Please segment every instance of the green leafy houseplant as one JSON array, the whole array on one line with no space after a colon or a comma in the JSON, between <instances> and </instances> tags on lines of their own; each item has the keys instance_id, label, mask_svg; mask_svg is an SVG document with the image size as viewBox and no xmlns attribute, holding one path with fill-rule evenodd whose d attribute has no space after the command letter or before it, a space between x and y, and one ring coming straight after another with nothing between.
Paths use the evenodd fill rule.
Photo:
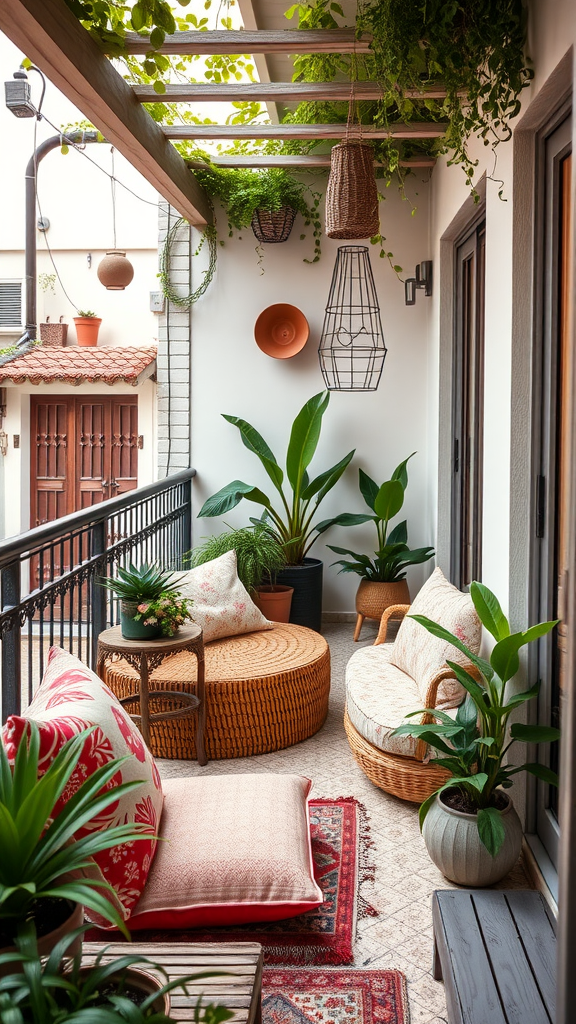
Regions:
<instances>
[{"instance_id":1,"label":"green leafy houseplant","mask_svg":"<svg viewBox=\"0 0 576 1024\"><path fill-rule=\"evenodd\" d=\"M155 564L144 564L138 567L130 563L127 569L119 566L115 578L100 578L99 583L112 592L121 602L121 613L122 635L125 639L154 639L160 635L172 635L184 619L189 616L189 603L178 599L178 587L182 577Z\"/></svg>"},{"instance_id":2,"label":"green leafy houseplant","mask_svg":"<svg viewBox=\"0 0 576 1024\"><path fill-rule=\"evenodd\" d=\"M70 963L70 947L87 929L79 928L63 938L44 961L40 959L33 929L28 928L17 941L18 951L0 955L0 971L14 970L0 981L0 1021L4 1024L125 1024L167 1024L173 1019L166 1011L165 997L177 988L187 995L187 984L215 976L217 972L205 971L170 981L164 969L145 956L130 953L106 962L107 948L100 950L92 967L82 967L79 952ZM203 1007L199 998L193 1007L195 1024L222 1024L234 1015L225 1008L211 1003ZM162 983L156 979L157 973L163 978Z\"/></svg>"},{"instance_id":3,"label":"green leafy houseplant","mask_svg":"<svg viewBox=\"0 0 576 1024\"><path fill-rule=\"evenodd\" d=\"M280 499L279 507L275 507L269 497L257 487L239 480L232 481L206 501L199 512L199 517L211 517L221 515L233 508L244 498L264 507L264 513L259 523L263 523L280 544L287 565L299 565L316 539L319 531L312 521L320 503L341 477L354 455L354 449L334 466L310 480L308 470L318 445L323 417L329 402L329 391L314 396L302 408L293 423L286 456L286 474L290 490L288 499L284 491L284 473L272 451L257 430L246 421L237 417L224 415L224 419L238 427L244 445L257 456L274 486ZM329 521L323 524L323 530L329 526Z\"/></svg>"},{"instance_id":4,"label":"green leafy houseplant","mask_svg":"<svg viewBox=\"0 0 576 1024\"><path fill-rule=\"evenodd\" d=\"M231 550L236 551L238 576L248 593L252 593L263 584L273 583L277 574L285 565L283 550L277 538L261 525L256 525L235 530L231 529L219 535L207 538L202 544L193 549L190 555L190 565L195 567L217 558Z\"/></svg>"},{"instance_id":5,"label":"green leafy houseplant","mask_svg":"<svg viewBox=\"0 0 576 1024\"><path fill-rule=\"evenodd\" d=\"M125 601L138 602L158 599L162 595L177 590L181 576L175 579L176 573L164 569L157 565L144 563L140 568L130 563L127 569L119 566L117 570L117 578L103 578L99 580L100 584L115 594L117 598Z\"/></svg>"},{"instance_id":6,"label":"green leafy houseplant","mask_svg":"<svg viewBox=\"0 0 576 1024\"><path fill-rule=\"evenodd\" d=\"M519 669L519 650L550 632L558 621L539 623L522 632L513 633L496 597L486 586L474 581L470 587L470 593L480 620L496 641L488 661L474 654L459 638L424 616L412 616L433 635L450 643L465 655L478 672L479 681L466 669L451 660L447 663L467 692L466 700L459 709L455 720L437 709L424 709L412 715L430 714L438 721L425 725L408 724L398 727L393 735L408 735L421 739L441 754L431 762L448 770L452 777L420 806L421 827L438 794L458 791L461 809L477 815L477 826L481 842L494 858L504 843L505 834L499 803L500 789L510 789L514 775L525 771L552 785L558 785L557 775L547 767L538 763L524 763L516 766L507 760L508 753L516 741L531 743L546 743L559 739L559 731L551 727L515 723L509 726L510 715L519 707L537 697L540 684L506 698L506 686Z\"/></svg>"},{"instance_id":7,"label":"green leafy houseplant","mask_svg":"<svg viewBox=\"0 0 576 1024\"><path fill-rule=\"evenodd\" d=\"M77 765L87 737L93 729L85 730L66 742L40 778L38 770L40 745L39 731L35 723L30 722L19 743L13 767L9 763L4 746L0 744L0 925L8 940L17 933L20 925L33 916L40 902L49 899L66 900L85 905L128 934L122 918L114 903L115 893L112 887L102 879L83 877L82 872L93 867L92 855L120 844L150 837L145 825L120 825L73 840L78 831L124 793L128 792L142 784L135 780L110 788L106 788L127 758L114 759L101 766L85 780L54 818L53 809L65 790Z\"/></svg>"},{"instance_id":8,"label":"green leafy houseplant","mask_svg":"<svg viewBox=\"0 0 576 1024\"><path fill-rule=\"evenodd\" d=\"M341 559L334 563L340 565L340 572L355 573L367 580L374 582L395 582L405 579L407 566L425 562L433 556L434 550L430 546L410 550L407 543L407 522L403 521L388 534L389 523L401 510L408 481L407 464L412 454L394 470L391 479L378 486L363 470L359 469L359 485L361 493L372 513L368 514L344 513L335 518L319 524L317 528L319 532L331 525L349 526L361 524L370 521L374 522L377 534L377 546L375 556L371 558L363 554L332 545L327 546L336 553L352 556L353 560Z\"/></svg>"}]
</instances>

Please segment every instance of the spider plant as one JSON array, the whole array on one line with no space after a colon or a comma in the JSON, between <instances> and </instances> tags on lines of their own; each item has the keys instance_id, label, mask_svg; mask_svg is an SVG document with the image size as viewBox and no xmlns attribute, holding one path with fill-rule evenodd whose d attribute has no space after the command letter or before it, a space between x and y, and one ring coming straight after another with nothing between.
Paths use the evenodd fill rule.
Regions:
<instances>
[{"instance_id":1,"label":"spider plant","mask_svg":"<svg viewBox=\"0 0 576 1024\"><path fill-rule=\"evenodd\" d=\"M280 541L261 525L237 529L230 529L219 535L206 538L202 544L192 550L189 556L190 566L195 567L217 558L231 550L235 550L237 558L237 568L238 576L248 593L252 593L264 584L274 583L277 573L286 565Z\"/></svg>"},{"instance_id":2,"label":"spider plant","mask_svg":"<svg viewBox=\"0 0 576 1024\"><path fill-rule=\"evenodd\" d=\"M83 872L94 867L93 855L121 844L150 836L147 825L131 824L119 825L75 839L76 832L120 797L142 784L136 779L107 788L123 763L131 756L114 759L101 766L83 782L54 817L53 810L68 785L80 758L86 739L94 729L85 730L66 742L40 777L38 771L40 740L38 726L31 721L18 746L13 767L9 762L5 749L0 742L0 926L14 936L21 924L33 916L38 902L51 897L85 905L119 928L129 938L122 916L117 909L115 890L104 879L83 877Z\"/></svg>"},{"instance_id":3,"label":"spider plant","mask_svg":"<svg viewBox=\"0 0 576 1024\"><path fill-rule=\"evenodd\" d=\"M130 953L107 961L107 946L100 950L92 967L82 967L80 952L70 961L70 947L86 930L85 926L72 932L56 944L46 961L39 958L34 928L29 925L17 940L18 952L0 955L0 972L5 975L14 966L15 973L3 977L0 983L0 1021L4 1024L120 1024L166 1024L174 1019L156 1007L158 999L179 988L187 993L186 984L227 972L204 971L170 981L164 969L145 956ZM202 1007L200 997L193 1008L195 1024L221 1024L234 1015L224 1007L212 1004ZM139 971L151 969L166 981L157 983L148 994L138 985L137 990L130 972L134 967Z\"/></svg>"}]
</instances>

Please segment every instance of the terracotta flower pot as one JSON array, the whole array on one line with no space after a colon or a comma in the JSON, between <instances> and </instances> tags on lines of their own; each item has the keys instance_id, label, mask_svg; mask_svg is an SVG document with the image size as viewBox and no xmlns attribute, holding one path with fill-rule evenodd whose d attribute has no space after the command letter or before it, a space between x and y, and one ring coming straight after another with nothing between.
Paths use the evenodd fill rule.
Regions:
<instances>
[{"instance_id":1,"label":"terracotta flower pot","mask_svg":"<svg viewBox=\"0 0 576 1024\"><path fill-rule=\"evenodd\" d=\"M80 904L70 902L70 915L56 928L38 937L38 952L40 956L48 956L59 941L70 932L82 926L84 918L84 907ZM79 935L69 948L68 955L73 956L81 950L82 944L82 939ZM0 968L0 978L19 969L17 964L15 969L14 964L8 964ZM13 945L0 948L0 954L14 952L17 948Z\"/></svg>"},{"instance_id":2,"label":"terracotta flower pot","mask_svg":"<svg viewBox=\"0 0 576 1024\"><path fill-rule=\"evenodd\" d=\"M507 806L502 812L502 821L506 833L504 842L498 854L493 858L480 840L477 825L477 815L457 811L446 804L438 795L426 817L423 828L423 837L431 859L448 880L469 887L482 887L492 885L504 878L514 866L520 856L523 832L521 823L510 798L503 793Z\"/></svg>"},{"instance_id":3,"label":"terracotta flower pot","mask_svg":"<svg viewBox=\"0 0 576 1024\"><path fill-rule=\"evenodd\" d=\"M356 596L356 605L357 619L354 636L354 641L358 641L364 618L379 620L386 609L395 604L410 604L410 596L407 581L403 580L395 582L374 582L362 578Z\"/></svg>"},{"instance_id":4,"label":"terracotta flower pot","mask_svg":"<svg viewBox=\"0 0 576 1024\"><path fill-rule=\"evenodd\" d=\"M103 319L96 317L74 317L74 322L76 326L77 342L79 346L90 346L92 347L97 345L99 329Z\"/></svg>"},{"instance_id":5,"label":"terracotta flower pot","mask_svg":"<svg viewBox=\"0 0 576 1024\"><path fill-rule=\"evenodd\" d=\"M258 588L253 595L254 602L261 611L270 621L289 623L292 598L295 588L283 585L276 585L274 586L263 586Z\"/></svg>"},{"instance_id":6,"label":"terracotta flower pot","mask_svg":"<svg viewBox=\"0 0 576 1024\"><path fill-rule=\"evenodd\" d=\"M151 640L156 639L161 636L161 628L159 624L155 625L144 625L144 619L137 620L133 617L137 614L139 601L123 601L121 603L121 630L123 639L136 640Z\"/></svg>"}]
</instances>

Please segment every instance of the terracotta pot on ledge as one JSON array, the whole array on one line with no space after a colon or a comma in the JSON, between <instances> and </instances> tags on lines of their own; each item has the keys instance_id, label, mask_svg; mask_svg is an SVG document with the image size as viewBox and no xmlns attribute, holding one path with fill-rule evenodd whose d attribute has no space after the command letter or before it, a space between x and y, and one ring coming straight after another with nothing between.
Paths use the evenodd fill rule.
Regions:
<instances>
[{"instance_id":1,"label":"terracotta pot on ledge","mask_svg":"<svg viewBox=\"0 0 576 1024\"><path fill-rule=\"evenodd\" d=\"M79 346L87 346L94 347L97 345L99 329L103 319L96 317L73 317L76 328L77 338L77 342Z\"/></svg>"}]
</instances>

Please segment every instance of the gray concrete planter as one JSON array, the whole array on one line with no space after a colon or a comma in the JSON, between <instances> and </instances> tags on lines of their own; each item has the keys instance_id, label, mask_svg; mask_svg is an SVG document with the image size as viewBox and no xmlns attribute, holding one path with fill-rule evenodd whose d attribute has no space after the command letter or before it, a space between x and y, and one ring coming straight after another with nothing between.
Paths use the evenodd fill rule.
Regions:
<instances>
[{"instance_id":1,"label":"gray concrete planter","mask_svg":"<svg viewBox=\"0 0 576 1024\"><path fill-rule=\"evenodd\" d=\"M510 799L507 795L508 807L501 813L506 835L502 848L494 859L480 841L475 814L469 814L454 810L448 806L437 796L424 822L423 837L429 854L433 862L449 881L469 887L480 887L492 885L504 878L515 865L521 852L523 830L521 823Z\"/></svg>"}]
</instances>

